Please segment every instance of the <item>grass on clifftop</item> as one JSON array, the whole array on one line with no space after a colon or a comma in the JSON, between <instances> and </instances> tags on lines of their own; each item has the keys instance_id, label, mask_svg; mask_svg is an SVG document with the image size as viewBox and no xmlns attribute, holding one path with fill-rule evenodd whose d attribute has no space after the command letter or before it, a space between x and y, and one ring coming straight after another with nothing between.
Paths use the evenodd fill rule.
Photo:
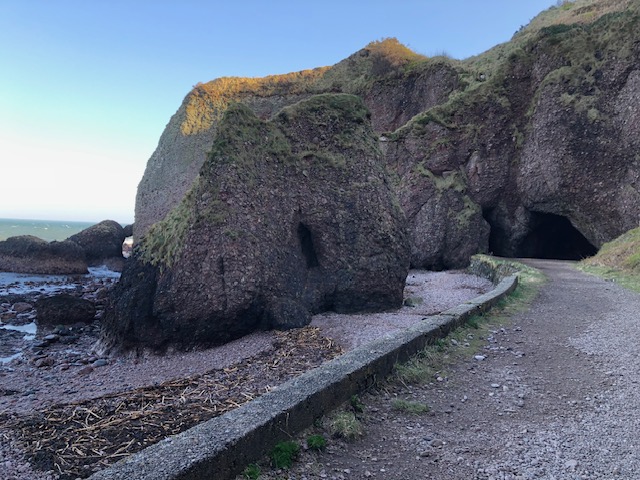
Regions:
<instances>
[{"instance_id":1,"label":"grass on clifftop","mask_svg":"<svg viewBox=\"0 0 640 480\"><path fill-rule=\"evenodd\" d=\"M628 10L632 5L634 0L564 0L537 15L529 24L520 28L509 42L502 43L479 55L470 58L464 61L466 65L490 75L497 66L506 60L519 49L532 40L544 29L552 29L559 26L578 25L583 25L592 23L606 14Z\"/></svg>"},{"instance_id":2,"label":"grass on clifftop","mask_svg":"<svg viewBox=\"0 0 640 480\"><path fill-rule=\"evenodd\" d=\"M604 278L618 282L624 287L640 292L640 227L631 230L610 242L604 244L598 253L593 257L583 260L580 265L580 269L586 272L594 274Z\"/></svg>"}]
</instances>

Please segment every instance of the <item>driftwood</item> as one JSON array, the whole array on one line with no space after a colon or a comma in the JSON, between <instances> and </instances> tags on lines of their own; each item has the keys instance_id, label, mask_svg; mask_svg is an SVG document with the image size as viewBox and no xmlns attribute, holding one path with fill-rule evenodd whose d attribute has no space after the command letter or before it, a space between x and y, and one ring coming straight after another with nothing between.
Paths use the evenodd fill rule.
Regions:
<instances>
[{"instance_id":1,"label":"driftwood","mask_svg":"<svg viewBox=\"0 0 640 480\"><path fill-rule=\"evenodd\" d=\"M109 395L77 403L56 405L37 413L3 418L21 449L35 468L58 473L63 480L84 477L167 437L181 432L199 423L234 409L268 391L287 380L318 366L324 362L341 354L343 350L331 340L321 336L318 328L307 327L300 329L276 333L277 341L274 349L224 369L213 369L202 375L168 381L161 384Z\"/></svg>"}]
</instances>

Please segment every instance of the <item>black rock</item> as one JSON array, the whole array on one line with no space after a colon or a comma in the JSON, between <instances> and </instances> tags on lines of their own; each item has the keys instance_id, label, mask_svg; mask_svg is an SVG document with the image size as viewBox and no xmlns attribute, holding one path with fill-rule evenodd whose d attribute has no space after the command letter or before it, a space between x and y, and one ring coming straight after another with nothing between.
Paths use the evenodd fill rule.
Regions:
<instances>
[{"instance_id":1,"label":"black rock","mask_svg":"<svg viewBox=\"0 0 640 480\"><path fill-rule=\"evenodd\" d=\"M37 322L41 325L45 324L52 325L71 325L80 322L90 323L94 319L96 312L95 305L90 301L64 294L60 294L38 300L35 305L37 312Z\"/></svg>"}]
</instances>

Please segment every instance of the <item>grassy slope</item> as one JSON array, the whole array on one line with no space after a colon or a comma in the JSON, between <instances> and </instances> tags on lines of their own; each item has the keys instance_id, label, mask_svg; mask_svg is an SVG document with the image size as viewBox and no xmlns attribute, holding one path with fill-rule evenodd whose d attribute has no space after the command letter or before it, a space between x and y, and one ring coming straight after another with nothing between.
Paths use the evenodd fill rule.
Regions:
<instances>
[{"instance_id":1,"label":"grassy slope","mask_svg":"<svg viewBox=\"0 0 640 480\"><path fill-rule=\"evenodd\" d=\"M603 245L597 255L583 261L580 266L582 270L586 271L616 282L627 288L640 292L640 227L629 231L614 240Z\"/></svg>"},{"instance_id":2,"label":"grassy slope","mask_svg":"<svg viewBox=\"0 0 640 480\"><path fill-rule=\"evenodd\" d=\"M273 75L261 78L223 77L203 84L196 85L186 98L186 116L181 126L181 130L184 135L193 135L207 130L222 118L225 110L233 103L247 97L268 97L280 95L309 94L316 94L332 92L360 93L371 80L405 71L418 65L431 62L427 58L412 51L393 38L372 42L359 52L331 67L324 67L278 75Z\"/></svg>"},{"instance_id":3,"label":"grassy slope","mask_svg":"<svg viewBox=\"0 0 640 480\"><path fill-rule=\"evenodd\" d=\"M563 101L572 106L580 113L597 119L599 113L593 108L598 99L599 90L593 88L596 83L595 77L604 61L614 56L624 57L630 54L630 48L636 38L634 16L640 14L640 0L577 0L544 11L534 18L531 23L517 32L510 41L499 45L482 54L462 61L449 60L459 71L462 88L452 93L448 101L419 114L391 135L394 140L409 134L419 135L425 125L432 122L453 130L462 130L466 137L475 137L482 128L468 113L492 105L498 107L506 117L511 116L511 106L507 88L512 77L515 63L523 65L532 61L532 54L539 55L542 50L554 55L563 55L564 64L547 75L542 84L558 83L575 93L563 96ZM513 125L514 137L520 135L517 125ZM601 56L596 59L596 52L601 52ZM614 13L625 11L622 15Z\"/></svg>"},{"instance_id":4,"label":"grassy slope","mask_svg":"<svg viewBox=\"0 0 640 480\"><path fill-rule=\"evenodd\" d=\"M527 25L520 28L510 41L496 46L486 52L463 61L466 66L482 72L489 76L494 72L497 66L507 61L510 56L527 43L535 39L541 30L559 25L582 25L592 23L606 14L623 10L633 7L637 8L638 0L577 0L575 1L566 1L560 6L554 6L540 13Z\"/></svg>"}]
</instances>

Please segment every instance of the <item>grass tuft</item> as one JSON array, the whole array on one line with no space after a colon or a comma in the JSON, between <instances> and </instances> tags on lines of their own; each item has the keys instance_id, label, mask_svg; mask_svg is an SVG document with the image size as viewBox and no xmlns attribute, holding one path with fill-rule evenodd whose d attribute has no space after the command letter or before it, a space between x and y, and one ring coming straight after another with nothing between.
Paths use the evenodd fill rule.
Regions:
<instances>
[{"instance_id":1,"label":"grass tuft","mask_svg":"<svg viewBox=\"0 0 640 480\"><path fill-rule=\"evenodd\" d=\"M424 414L429 412L430 408L427 404L420 402L404 400L405 399L396 399L392 401L392 408L396 410L416 415Z\"/></svg>"},{"instance_id":2,"label":"grass tuft","mask_svg":"<svg viewBox=\"0 0 640 480\"><path fill-rule=\"evenodd\" d=\"M291 467L294 461L299 456L300 448L296 442L290 441L285 441L277 444L271 453L271 458L274 468L283 468L287 469Z\"/></svg>"},{"instance_id":3,"label":"grass tuft","mask_svg":"<svg viewBox=\"0 0 640 480\"><path fill-rule=\"evenodd\" d=\"M307 437L306 444L307 442L307 447L311 450L321 451L325 450L327 445L327 441L324 436L316 434L315 435L311 435Z\"/></svg>"},{"instance_id":4,"label":"grass tuft","mask_svg":"<svg viewBox=\"0 0 640 480\"><path fill-rule=\"evenodd\" d=\"M353 440L363 435L363 428L360 421L353 412L347 411L341 411L334 414L329 423L329 429L332 435L343 438L347 440Z\"/></svg>"},{"instance_id":5,"label":"grass tuft","mask_svg":"<svg viewBox=\"0 0 640 480\"><path fill-rule=\"evenodd\" d=\"M640 292L640 227L631 230L610 242L604 244L596 255L581 262L579 268L584 271L618 283L624 287L632 290Z\"/></svg>"},{"instance_id":6,"label":"grass tuft","mask_svg":"<svg viewBox=\"0 0 640 480\"><path fill-rule=\"evenodd\" d=\"M260 467L256 464L250 464L244 469L243 473L243 477L248 480L256 480L260 477L261 471Z\"/></svg>"}]
</instances>

